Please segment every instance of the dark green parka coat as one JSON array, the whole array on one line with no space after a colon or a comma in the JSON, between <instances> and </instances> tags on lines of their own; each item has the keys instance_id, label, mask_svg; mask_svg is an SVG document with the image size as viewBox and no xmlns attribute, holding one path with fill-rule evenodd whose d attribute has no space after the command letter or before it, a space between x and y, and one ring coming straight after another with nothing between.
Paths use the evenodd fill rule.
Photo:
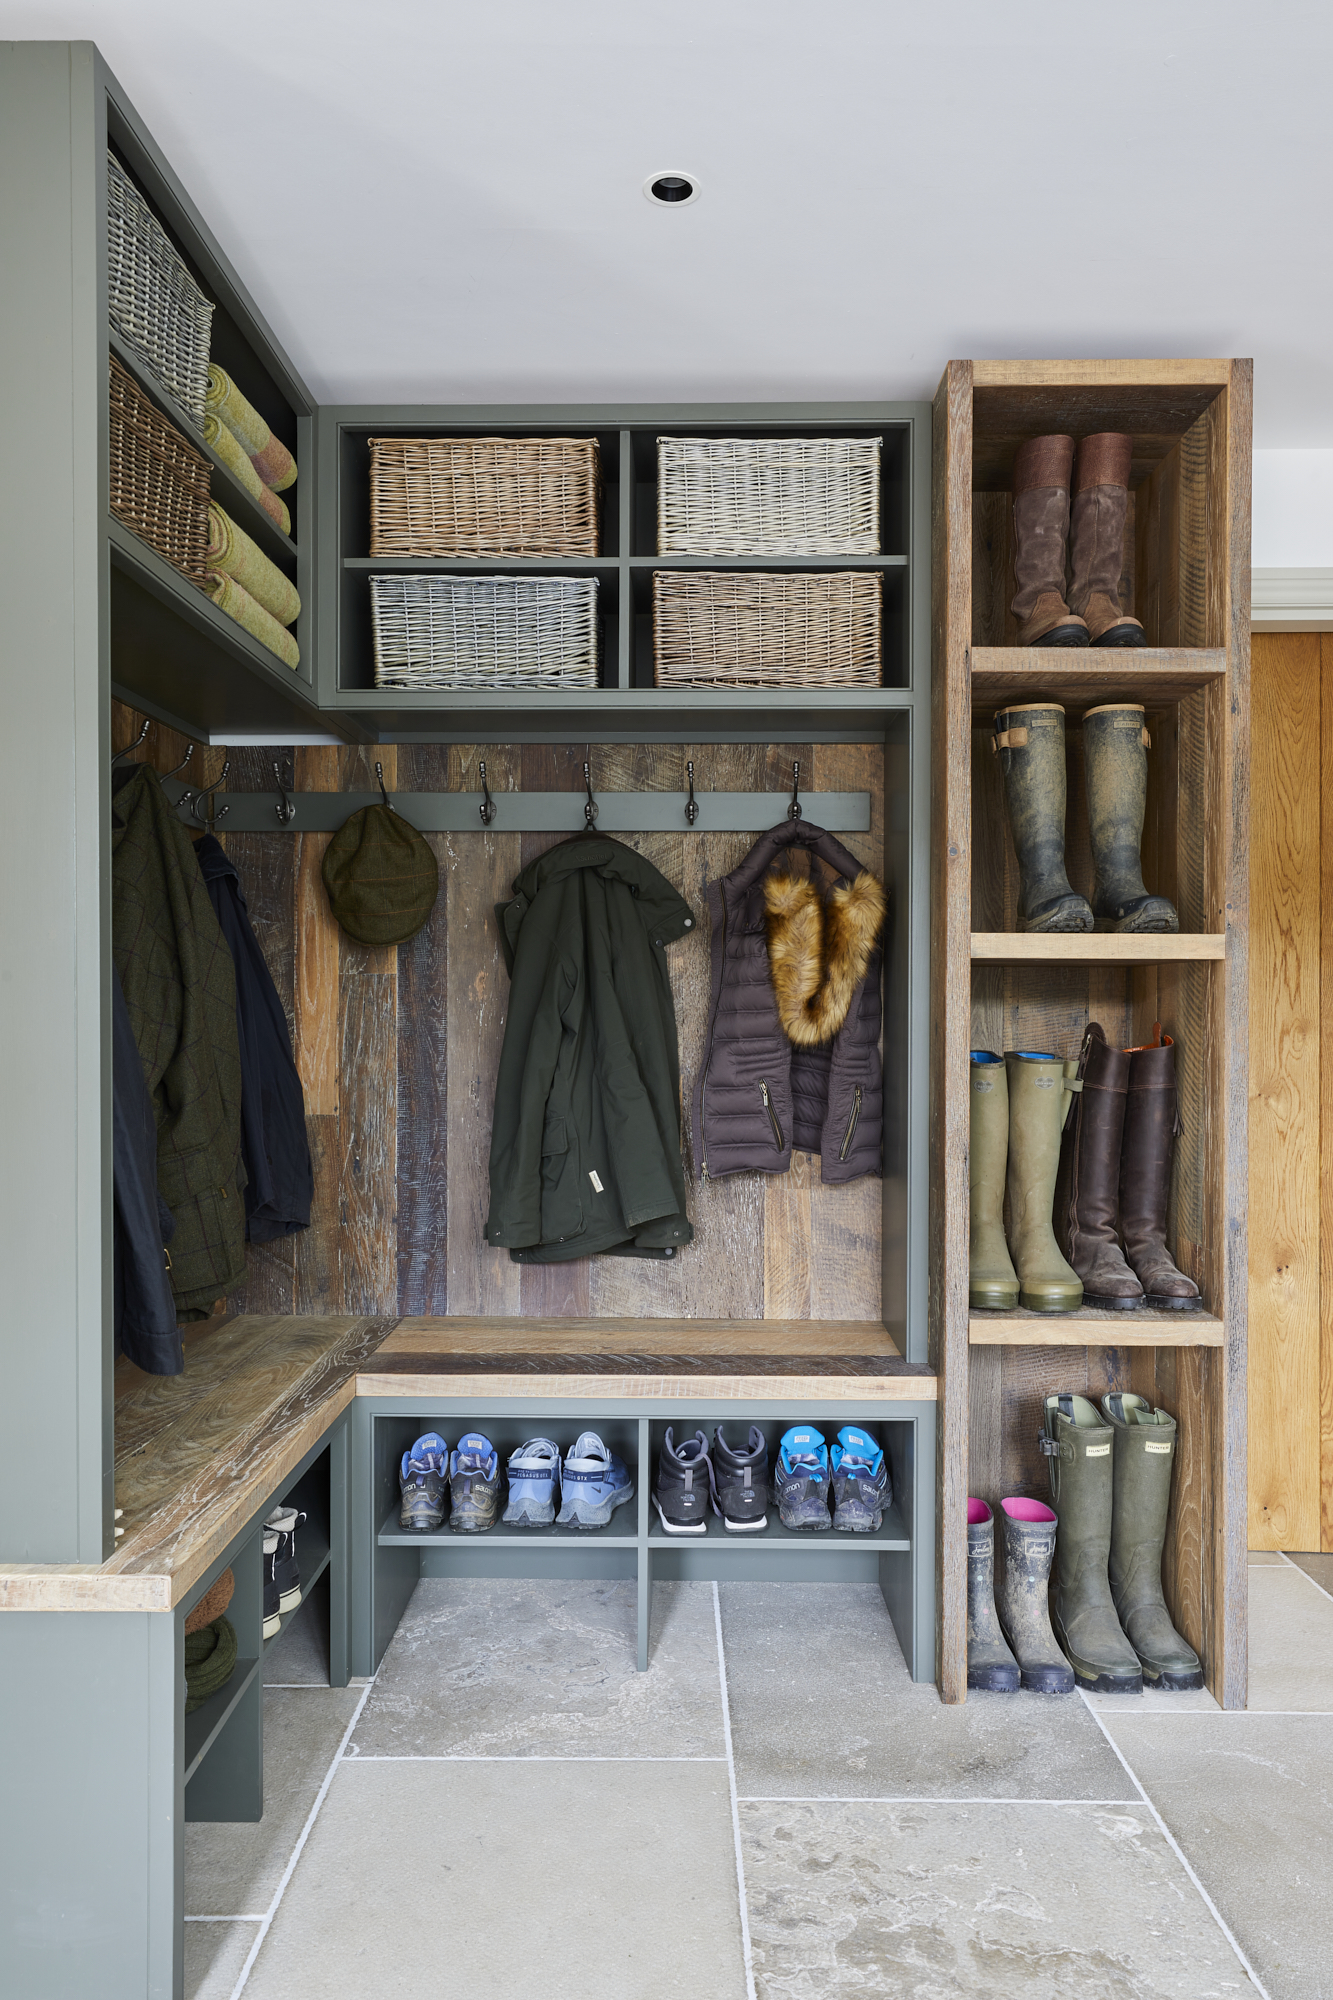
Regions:
<instances>
[{"instance_id":1,"label":"dark green parka coat","mask_svg":"<svg viewBox=\"0 0 1333 2000\"><path fill-rule=\"evenodd\" d=\"M692 1239L680 1150L680 1095L677 1029L664 948L695 928L689 906L650 863L617 841L594 835L565 842L531 864L516 880L513 900L497 909L511 980L511 995L495 1098L486 1240L521 1262L561 1262L605 1251L669 1258Z\"/></svg>"}]
</instances>

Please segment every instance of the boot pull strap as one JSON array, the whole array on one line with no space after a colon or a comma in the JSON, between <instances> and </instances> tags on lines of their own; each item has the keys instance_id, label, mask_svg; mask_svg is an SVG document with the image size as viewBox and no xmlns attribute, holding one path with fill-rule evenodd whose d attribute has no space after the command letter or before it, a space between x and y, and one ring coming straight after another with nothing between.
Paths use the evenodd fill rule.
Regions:
<instances>
[{"instance_id":1,"label":"boot pull strap","mask_svg":"<svg viewBox=\"0 0 1333 2000\"><path fill-rule=\"evenodd\" d=\"M1074 1423L1073 1393L1059 1392L1058 1397L1060 1412L1068 1422Z\"/></svg>"},{"instance_id":2,"label":"boot pull strap","mask_svg":"<svg viewBox=\"0 0 1333 2000\"><path fill-rule=\"evenodd\" d=\"M1029 742L1029 732L1026 726L1020 726L992 733L992 748L993 754L1005 749L1023 747Z\"/></svg>"}]
</instances>

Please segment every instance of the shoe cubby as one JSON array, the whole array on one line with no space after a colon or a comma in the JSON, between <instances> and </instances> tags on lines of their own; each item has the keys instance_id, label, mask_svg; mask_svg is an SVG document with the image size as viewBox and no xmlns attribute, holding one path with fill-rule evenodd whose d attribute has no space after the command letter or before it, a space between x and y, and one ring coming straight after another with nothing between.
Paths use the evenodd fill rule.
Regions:
<instances>
[{"instance_id":1,"label":"shoe cubby","mask_svg":"<svg viewBox=\"0 0 1333 2000\"><path fill-rule=\"evenodd\" d=\"M770 1499L765 1530L729 1532L710 1506L705 1536L667 1533L655 1505L651 1505L648 1540L654 1551L678 1551L687 1556L706 1542L710 1548L759 1557L767 1552L808 1553L815 1561L858 1553L874 1556L882 1552L910 1551L912 1426L878 1421L866 1415L839 1418L837 1424L817 1423L830 1450L842 1425L852 1422L873 1436L884 1452L893 1493L878 1531L792 1530L781 1524L775 1492ZM763 1432L768 1452L770 1491L776 1474L779 1443L786 1430L808 1421L802 1412L764 1421L722 1422L730 1443L744 1443L752 1423ZM651 1474L654 1485L665 1433L671 1427L676 1444L704 1430L711 1453L719 1420L687 1417L653 1421L649 1428ZM689 1574L686 1562L680 1574Z\"/></svg>"},{"instance_id":2,"label":"shoe cubby","mask_svg":"<svg viewBox=\"0 0 1333 2000\"><path fill-rule=\"evenodd\" d=\"M1250 366L1249 363L950 363L935 404L935 642L933 658L933 895L931 1356L940 1381L940 1658L945 1699L963 1699L966 1677L966 1498L1050 1497L1038 1437L1046 1392L1133 1390L1176 1415L1181 1429L1163 1579L1174 1618L1202 1658L1209 1687L1225 1707L1245 1704L1245 1201L1248 644L1247 619ZM1090 1019L1121 1049L1151 1042L1156 1022L1175 1043L1179 1117L1167 1218L1168 1246L1202 1293L1203 1311L970 1312L968 1297L968 1049L1033 1049L1075 1058ZM1026 702L1058 702L1066 709L1066 867L1073 890L1089 896L1093 880L1082 741L1083 712L1107 703L1141 703L1151 740L1141 856L1146 887L1176 905L1178 934L1029 934L1018 930L1020 880L991 726L997 709ZM1023 440L1056 432L1128 431L1134 439L1120 606L1144 623L1146 646L1128 649L1016 647L1010 478Z\"/></svg>"}]
</instances>

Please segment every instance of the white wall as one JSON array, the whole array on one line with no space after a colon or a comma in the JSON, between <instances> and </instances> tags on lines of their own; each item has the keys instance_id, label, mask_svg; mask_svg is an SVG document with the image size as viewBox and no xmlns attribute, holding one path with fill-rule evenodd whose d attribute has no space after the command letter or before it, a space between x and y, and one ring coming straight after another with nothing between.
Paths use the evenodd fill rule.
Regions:
<instances>
[{"instance_id":1,"label":"white wall","mask_svg":"<svg viewBox=\"0 0 1333 2000\"><path fill-rule=\"evenodd\" d=\"M1333 568L1333 450L1261 449L1253 453L1253 504L1252 563L1255 569Z\"/></svg>"}]
</instances>

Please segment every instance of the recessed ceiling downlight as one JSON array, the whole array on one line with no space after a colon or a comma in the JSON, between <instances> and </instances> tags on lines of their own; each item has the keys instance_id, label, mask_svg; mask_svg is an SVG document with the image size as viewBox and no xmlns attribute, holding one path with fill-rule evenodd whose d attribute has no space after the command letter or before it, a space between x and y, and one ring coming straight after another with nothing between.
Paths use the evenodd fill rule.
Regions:
<instances>
[{"instance_id":1,"label":"recessed ceiling downlight","mask_svg":"<svg viewBox=\"0 0 1333 2000\"><path fill-rule=\"evenodd\" d=\"M655 205L676 206L693 202L698 198L699 188L696 176L674 170L651 174L643 185L644 196Z\"/></svg>"}]
</instances>

